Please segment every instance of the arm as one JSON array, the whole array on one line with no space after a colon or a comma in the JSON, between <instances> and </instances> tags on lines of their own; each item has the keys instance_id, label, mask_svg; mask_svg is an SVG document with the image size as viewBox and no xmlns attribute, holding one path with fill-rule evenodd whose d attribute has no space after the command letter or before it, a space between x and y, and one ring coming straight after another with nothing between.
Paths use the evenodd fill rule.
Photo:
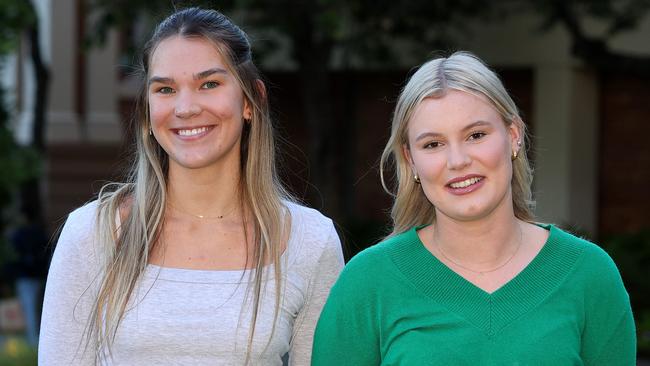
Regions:
<instances>
[{"instance_id":1,"label":"arm","mask_svg":"<svg viewBox=\"0 0 650 366\"><path fill-rule=\"evenodd\" d=\"M615 365L636 365L636 335L634 321L631 310L625 312L616 326L612 327L609 336L604 343L598 356L591 362L586 363L586 365L600 365L604 366Z\"/></svg>"},{"instance_id":2,"label":"arm","mask_svg":"<svg viewBox=\"0 0 650 366\"><path fill-rule=\"evenodd\" d=\"M585 308L585 325L583 330L581 355L586 365L636 365L636 333L629 298L617 268L609 256L603 251L598 249L590 262L593 271L589 276L595 280L588 287Z\"/></svg>"},{"instance_id":3,"label":"arm","mask_svg":"<svg viewBox=\"0 0 650 366\"><path fill-rule=\"evenodd\" d=\"M378 365L381 363L379 310L377 300L377 294L373 284L378 280L377 267L382 267L383 263L362 253L348 263L332 290L319 319L314 338L312 358L312 365L317 366L341 365L360 366Z\"/></svg>"},{"instance_id":4,"label":"arm","mask_svg":"<svg viewBox=\"0 0 650 366\"><path fill-rule=\"evenodd\" d=\"M40 365L95 365L94 345L89 343L88 348L84 353L85 344L84 331L94 300L97 274L99 270L93 248L93 232L95 225L95 204L91 204L71 213L62 231L53 256L48 276L43 306L38 356Z\"/></svg>"},{"instance_id":5,"label":"arm","mask_svg":"<svg viewBox=\"0 0 650 366\"><path fill-rule=\"evenodd\" d=\"M291 365L309 365L310 363L314 330L320 314L332 286L338 277L344 264L340 240L332 224L327 241L323 250L312 272L306 299L304 306L297 316L292 337L289 360Z\"/></svg>"}]
</instances>

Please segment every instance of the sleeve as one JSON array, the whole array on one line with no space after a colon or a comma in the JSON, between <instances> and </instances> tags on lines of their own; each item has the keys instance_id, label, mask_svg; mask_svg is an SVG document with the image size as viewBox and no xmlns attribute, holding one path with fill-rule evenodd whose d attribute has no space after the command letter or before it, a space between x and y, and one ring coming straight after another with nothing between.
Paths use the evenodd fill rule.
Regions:
<instances>
[{"instance_id":1,"label":"sleeve","mask_svg":"<svg viewBox=\"0 0 650 366\"><path fill-rule=\"evenodd\" d=\"M613 261L605 252L598 248L590 263L593 270L589 277L593 279L587 289L587 297L585 301L585 323L583 331L581 355L585 365L597 366L636 365L636 332L629 297L617 268Z\"/></svg>"},{"instance_id":2,"label":"sleeve","mask_svg":"<svg viewBox=\"0 0 650 366\"><path fill-rule=\"evenodd\" d=\"M360 366L377 365L381 364L380 339L379 303L374 283L378 281L376 268L381 267L381 263L367 259L367 251L359 254L348 263L332 290L322 312L315 331L312 358L312 365L319 366L339 365Z\"/></svg>"},{"instance_id":3,"label":"sleeve","mask_svg":"<svg viewBox=\"0 0 650 366\"><path fill-rule=\"evenodd\" d=\"M86 206L71 213L62 231L55 249L48 274L43 306L38 354L39 364L51 366L66 365L95 365L94 345L89 344L87 348L84 336L88 319L96 295L95 282L99 269L93 247L93 234L95 223L95 210Z\"/></svg>"},{"instance_id":4,"label":"sleeve","mask_svg":"<svg viewBox=\"0 0 650 366\"><path fill-rule=\"evenodd\" d=\"M292 336L289 360L289 365L304 366L310 364L314 331L319 316L329 294L331 288L338 277L343 267L344 263L340 240L333 225L331 225L330 231L323 250L312 272L306 300L304 306L297 316Z\"/></svg>"}]
</instances>

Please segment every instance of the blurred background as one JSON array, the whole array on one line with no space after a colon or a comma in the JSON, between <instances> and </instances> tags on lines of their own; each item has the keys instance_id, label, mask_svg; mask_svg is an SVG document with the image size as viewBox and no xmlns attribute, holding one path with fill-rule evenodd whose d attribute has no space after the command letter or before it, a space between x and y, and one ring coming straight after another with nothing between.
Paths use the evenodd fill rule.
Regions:
<instances>
[{"instance_id":1,"label":"blurred background","mask_svg":"<svg viewBox=\"0 0 650 366\"><path fill-rule=\"evenodd\" d=\"M344 243L347 258L386 235L391 200L379 182L378 159L389 134L391 113L400 90L413 69L430 58L457 50L471 50L497 70L519 107L532 135L530 155L535 168L534 190L539 220L555 223L599 243L615 259L630 294L637 323L640 356L650 357L650 199L650 139L650 51L650 0L509 0L494 2L471 0L413 0L406 2L379 0L320 0L302 1L240 0L216 1L0 0L0 305L0 364L35 364L36 335L44 281L57 232L71 210L92 199L104 183L121 179L131 159L132 110L140 82L138 52L156 24L174 8L196 5L218 9L228 15L251 36L256 62L265 75L275 123L279 130L282 176L297 197L335 220Z\"/></svg>"}]
</instances>

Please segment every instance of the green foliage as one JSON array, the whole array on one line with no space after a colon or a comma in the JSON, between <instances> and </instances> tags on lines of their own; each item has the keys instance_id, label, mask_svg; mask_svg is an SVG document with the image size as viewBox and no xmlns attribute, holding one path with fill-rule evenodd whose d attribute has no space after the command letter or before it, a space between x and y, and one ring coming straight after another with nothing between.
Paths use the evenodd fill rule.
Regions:
<instances>
[{"instance_id":1,"label":"green foliage","mask_svg":"<svg viewBox=\"0 0 650 366\"><path fill-rule=\"evenodd\" d=\"M39 153L35 148L19 146L15 141L12 132L8 129L7 124L9 115L4 106L3 90L0 89L0 173L0 215L0 233L2 233L7 225L6 209L10 206L12 199L12 195L21 183L39 176L41 172L41 158ZM4 235L0 235L0 268L13 257L13 254L8 248Z\"/></svg>"},{"instance_id":2,"label":"green foliage","mask_svg":"<svg viewBox=\"0 0 650 366\"><path fill-rule=\"evenodd\" d=\"M2 173L0 176L0 198L7 198L5 195L21 183L38 176L41 170L40 161L40 155L34 148L18 146L15 142L11 131L4 126L0 126L0 170Z\"/></svg>"},{"instance_id":3,"label":"green foliage","mask_svg":"<svg viewBox=\"0 0 650 366\"><path fill-rule=\"evenodd\" d=\"M639 352L650 356L650 230L646 230L635 233L629 234L612 235L603 240L603 246L615 261L620 271L626 287L629 293L637 325Z\"/></svg>"},{"instance_id":4,"label":"green foliage","mask_svg":"<svg viewBox=\"0 0 650 366\"><path fill-rule=\"evenodd\" d=\"M20 32L35 21L36 19L29 2L24 0L0 0L0 56L8 53L15 49Z\"/></svg>"},{"instance_id":5,"label":"green foliage","mask_svg":"<svg viewBox=\"0 0 650 366\"><path fill-rule=\"evenodd\" d=\"M643 19L650 8L650 2L646 0L619 0L615 1L609 0L573 0L577 11L592 17L608 22L608 29L606 33L609 36L624 31L628 31L636 28L641 20Z\"/></svg>"},{"instance_id":6,"label":"green foliage","mask_svg":"<svg viewBox=\"0 0 650 366\"><path fill-rule=\"evenodd\" d=\"M18 146L15 141L12 133L8 127L10 115L5 104L5 92L0 87L0 229L0 234L2 234L7 225L6 210L11 204L12 193L16 190L21 183L38 176L40 172L40 156L36 149ZM16 49L21 33L30 27L37 19L30 1L20 0L0 0L0 69L3 65L4 57ZM0 235L0 268L4 262L11 259L11 255L5 242L4 235Z\"/></svg>"},{"instance_id":7,"label":"green foliage","mask_svg":"<svg viewBox=\"0 0 650 366\"><path fill-rule=\"evenodd\" d=\"M217 9L227 14L251 34L260 34L256 43L256 52L277 48L280 44L271 34L279 34L291 41L293 61L304 67L304 57L312 52L312 48L326 56L320 62L330 65L329 50L336 49L350 59L362 61L363 65L380 66L393 66L404 56L405 50L417 57L425 56L434 48L449 48L469 28L468 20L483 19L493 19L501 6L487 6L478 0L455 0L399 2L388 0L317 0L307 1L271 0L231 0L225 1L201 0L152 2L145 0L93 0L89 7L96 16L97 20L91 30L92 43L101 43L110 29L115 27L125 29L133 25L133 19L153 18L154 23L170 13L173 9L194 6Z\"/></svg>"},{"instance_id":8,"label":"green foliage","mask_svg":"<svg viewBox=\"0 0 650 366\"><path fill-rule=\"evenodd\" d=\"M645 0L553 0L526 0L521 2L544 17L544 21L542 29L548 29L562 22L566 23L568 18L570 23L574 22L577 24L566 24L570 27L578 26L580 19L587 18L595 19L606 24L604 33L600 34L599 38L604 41L612 36L621 32L629 31L637 28L650 9L650 1Z\"/></svg>"}]
</instances>

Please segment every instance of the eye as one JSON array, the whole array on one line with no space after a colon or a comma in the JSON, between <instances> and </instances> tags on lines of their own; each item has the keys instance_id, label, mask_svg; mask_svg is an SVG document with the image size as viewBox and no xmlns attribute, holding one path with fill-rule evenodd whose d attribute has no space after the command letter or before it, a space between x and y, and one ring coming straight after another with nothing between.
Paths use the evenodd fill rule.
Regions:
<instances>
[{"instance_id":1,"label":"eye","mask_svg":"<svg viewBox=\"0 0 650 366\"><path fill-rule=\"evenodd\" d=\"M208 81L201 85L201 89L213 89L219 86L219 83L215 81Z\"/></svg>"},{"instance_id":2,"label":"eye","mask_svg":"<svg viewBox=\"0 0 650 366\"><path fill-rule=\"evenodd\" d=\"M470 140L477 140L482 138L487 135L485 134L487 133L482 132L473 132L469 137Z\"/></svg>"},{"instance_id":3,"label":"eye","mask_svg":"<svg viewBox=\"0 0 650 366\"><path fill-rule=\"evenodd\" d=\"M165 86L158 88L156 91L156 93L165 94L171 94L175 91L170 87L166 86Z\"/></svg>"},{"instance_id":4,"label":"eye","mask_svg":"<svg viewBox=\"0 0 650 366\"><path fill-rule=\"evenodd\" d=\"M443 144L441 142L437 141L432 141L427 143L422 147L425 149L434 149L439 147Z\"/></svg>"}]
</instances>

